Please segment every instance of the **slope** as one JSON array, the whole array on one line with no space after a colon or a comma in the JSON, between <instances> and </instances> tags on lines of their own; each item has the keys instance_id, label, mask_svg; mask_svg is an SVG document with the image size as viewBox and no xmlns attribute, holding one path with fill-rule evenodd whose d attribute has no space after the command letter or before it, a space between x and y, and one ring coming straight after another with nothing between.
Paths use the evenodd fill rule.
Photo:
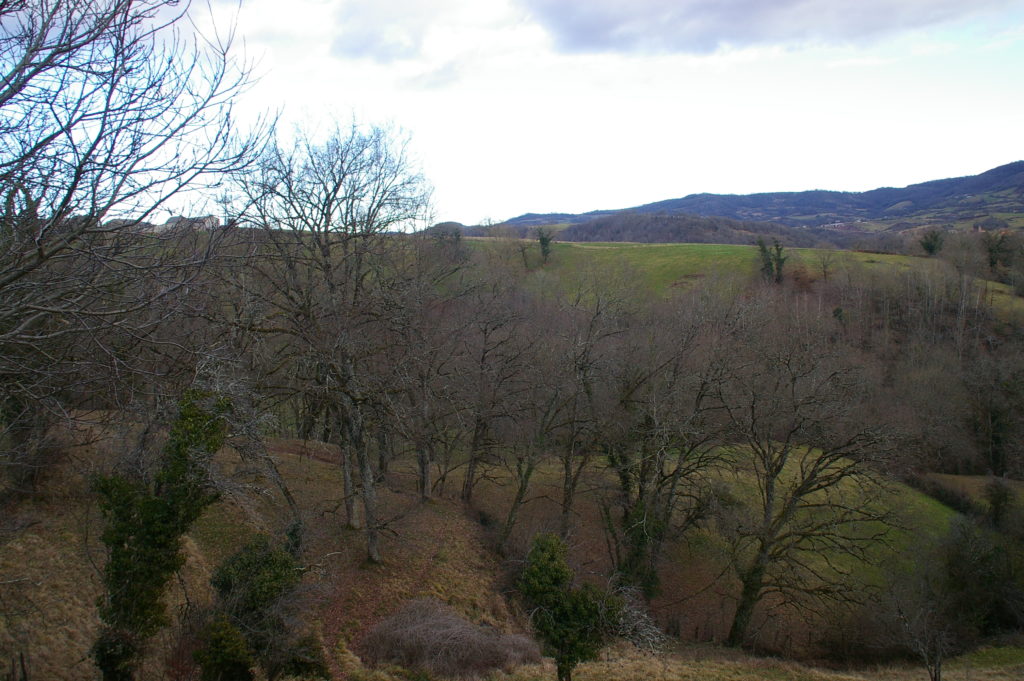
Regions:
<instances>
[{"instance_id":1,"label":"slope","mask_svg":"<svg viewBox=\"0 0 1024 681\"><path fill-rule=\"evenodd\" d=\"M411 677L400 670L367 670L358 659L359 641L367 629L411 598L429 594L451 604L470 620L505 631L521 630L525 621L509 598L504 573L516 565L503 563L488 549L487 529L477 521L477 512L443 496L425 504L418 502L412 475L400 465L390 475L381 495L389 520L381 565L366 565L360 532L342 526L338 512L341 483L334 449L321 443L276 439L268 448L308 523L304 556L304 587L308 621L321 636L336 678L390 681ZM109 466L124 442L122 429L94 425L67 436L64 461L53 469L37 494L7 508L7 521L20 521L21 529L0 546L0 654L5 664L23 652L31 678L62 679L97 678L87 653L99 626L95 610L103 552L97 541L98 517L89 486L93 475ZM183 544L189 560L166 597L174 616L202 607L209 599L208 578L216 565L258 531L278 535L291 519L280 492L253 461L245 461L227 447L216 458L216 473L225 495L198 522ZM675 643L661 654L642 653L622 644L615 645L596 662L580 666L578 679L597 681L616 679L701 679L727 681L770 678L793 681L851 681L855 679L903 680L917 673L901 667L854 674L830 672L795 663L764 659L706 644ZM697 564L708 557L708 545L680 543L666 568L666 588L674 592L661 601L661 613L671 600L691 618L704 617L700 601L685 597L711 573ZM143 671L145 678L193 678L187 632L174 625L158 635ZM1009 649L972 664L972 678L993 681L1015 678L1023 671L1021 655ZM577 562L599 571L600 514L595 511L582 517L581 540L575 544ZM545 473L520 532L542 529L556 493L557 474ZM950 513L907 488L900 488L892 504L922 512L924 527L939 527ZM494 679L529 681L553 678L553 666L549 662L494 675ZM485 498L497 513L510 489L495 475Z\"/></svg>"}]
</instances>

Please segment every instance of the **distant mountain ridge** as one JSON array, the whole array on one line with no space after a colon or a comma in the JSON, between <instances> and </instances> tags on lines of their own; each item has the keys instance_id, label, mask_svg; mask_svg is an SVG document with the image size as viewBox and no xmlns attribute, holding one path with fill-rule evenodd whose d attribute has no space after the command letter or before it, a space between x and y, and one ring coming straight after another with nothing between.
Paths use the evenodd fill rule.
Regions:
<instances>
[{"instance_id":1,"label":"distant mountain ridge","mask_svg":"<svg viewBox=\"0 0 1024 681\"><path fill-rule=\"evenodd\" d=\"M791 226L816 226L870 220L888 220L935 211L946 214L950 220L979 212L978 195L985 195L984 206L989 214L997 208L1001 212L1024 213L1024 161L1016 161L973 176L934 180L898 188L885 187L863 192L849 192L822 190L763 193L744 195L696 194L620 210L602 210L581 214L527 214L508 220L505 224L524 227L561 223L578 224L621 213L664 215L690 215L722 217L749 222L769 221Z\"/></svg>"}]
</instances>

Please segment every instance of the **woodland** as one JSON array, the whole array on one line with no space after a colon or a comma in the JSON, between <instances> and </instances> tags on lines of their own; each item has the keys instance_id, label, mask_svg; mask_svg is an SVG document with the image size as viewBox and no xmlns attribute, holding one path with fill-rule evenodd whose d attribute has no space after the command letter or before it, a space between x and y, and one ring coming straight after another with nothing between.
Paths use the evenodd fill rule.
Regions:
<instances>
[{"instance_id":1,"label":"woodland","mask_svg":"<svg viewBox=\"0 0 1024 681\"><path fill-rule=\"evenodd\" d=\"M277 131L271 117L239 131L232 105L250 80L249 66L233 59L232 36L199 40L180 30L184 10L164 1L0 2L0 529L0 678L202 679L667 678L963 678L1011 679L1024 668L1024 537L1019 482L1024 474L1024 246L1007 221L970 230L929 223L876 242L887 255L842 250L788 226L716 218L629 216L629 227L651 236L694 229L729 257L703 254L692 273L679 260L603 257L605 244L563 242L554 227L464 233L457 225L431 227L430 188L397 133L383 126L338 124L328 135ZM154 225L156 215L179 205L216 206L216 216ZM585 242L617 240L612 218L599 218ZM992 649L1010 661L978 663Z\"/></svg>"}]
</instances>

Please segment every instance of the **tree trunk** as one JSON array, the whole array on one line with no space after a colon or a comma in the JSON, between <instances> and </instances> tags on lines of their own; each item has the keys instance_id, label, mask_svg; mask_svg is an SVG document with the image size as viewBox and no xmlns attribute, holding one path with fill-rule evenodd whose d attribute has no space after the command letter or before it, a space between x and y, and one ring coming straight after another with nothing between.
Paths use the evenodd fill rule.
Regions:
<instances>
[{"instance_id":1,"label":"tree trunk","mask_svg":"<svg viewBox=\"0 0 1024 681\"><path fill-rule=\"evenodd\" d=\"M421 443L417 448L418 478L418 484L421 502L430 500L432 488L430 462L431 462L430 449L425 443Z\"/></svg>"},{"instance_id":2,"label":"tree trunk","mask_svg":"<svg viewBox=\"0 0 1024 681\"><path fill-rule=\"evenodd\" d=\"M299 410L298 434L301 439L306 440L313 439L314 434L320 415L322 406L320 402L311 398L307 397L302 400ZM330 422L328 414L324 424L324 429L327 430Z\"/></svg>"},{"instance_id":3,"label":"tree trunk","mask_svg":"<svg viewBox=\"0 0 1024 681\"><path fill-rule=\"evenodd\" d=\"M516 522L520 510L524 502L535 465L531 453L525 462L520 462L517 467L517 473L518 483L516 493L509 510L499 538L499 551L503 552Z\"/></svg>"},{"instance_id":4,"label":"tree trunk","mask_svg":"<svg viewBox=\"0 0 1024 681\"><path fill-rule=\"evenodd\" d=\"M367 542L368 559L374 563L382 562L379 547L379 531L377 514L376 475L366 440L365 430L362 415L357 409L353 408L349 414L346 423L349 442L354 451L360 477L363 512L364 530Z\"/></svg>"},{"instance_id":5,"label":"tree trunk","mask_svg":"<svg viewBox=\"0 0 1024 681\"><path fill-rule=\"evenodd\" d=\"M461 498L464 503L469 504L472 499L473 490L477 473L477 460L475 454L471 452L468 462L461 493Z\"/></svg>"},{"instance_id":6,"label":"tree trunk","mask_svg":"<svg viewBox=\"0 0 1024 681\"><path fill-rule=\"evenodd\" d=\"M295 499L283 477L281 475L275 459L264 450L262 453L263 458L271 477L284 497L288 506L294 522L301 525L302 521L301 512Z\"/></svg>"},{"instance_id":7,"label":"tree trunk","mask_svg":"<svg viewBox=\"0 0 1024 681\"><path fill-rule=\"evenodd\" d=\"M478 466L481 455L480 450L484 434L484 428L482 420L478 418L475 421L473 434L469 450L469 458L461 495L462 501L467 504L471 502L473 491L476 483Z\"/></svg>"},{"instance_id":8,"label":"tree trunk","mask_svg":"<svg viewBox=\"0 0 1024 681\"><path fill-rule=\"evenodd\" d=\"M568 460L564 464L563 492L561 508L559 534L563 541L568 541L572 527L572 514L574 502L576 484L578 477L572 475L572 466Z\"/></svg>"},{"instance_id":9,"label":"tree trunk","mask_svg":"<svg viewBox=\"0 0 1024 681\"><path fill-rule=\"evenodd\" d=\"M382 425L378 428L376 437L377 443L377 454L378 462L377 467L378 481L382 482L387 473L392 456L391 447L391 437L387 428Z\"/></svg>"},{"instance_id":10,"label":"tree trunk","mask_svg":"<svg viewBox=\"0 0 1024 681\"><path fill-rule=\"evenodd\" d=\"M340 463L342 472L345 515L345 523L347 527L355 529L359 527L359 521L356 510L356 497L350 449L344 441L343 434L346 432L342 424L340 411L335 410L335 432L332 437L338 445L340 450Z\"/></svg>"},{"instance_id":11,"label":"tree trunk","mask_svg":"<svg viewBox=\"0 0 1024 681\"><path fill-rule=\"evenodd\" d=\"M583 471L591 459L589 454L580 455L579 460L574 463L576 446L571 443L563 454L563 491L561 504L560 535L563 540L567 541L572 529L573 512L575 501L575 497Z\"/></svg>"},{"instance_id":12,"label":"tree trunk","mask_svg":"<svg viewBox=\"0 0 1024 681\"><path fill-rule=\"evenodd\" d=\"M761 552L755 564L742 579L743 586L726 644L735 647L741 646L745 643L747 631L751 620L754 609L760 597L763 584L765 555Z\"/></svg>"},{"instance_id":13,"label":"tree trunk","mask_svg":"<svg viewBox=\"0 0 1024 681\"><path fill-rule=\"evenodd\" d=\"M360 526L360 521L356 507L356 495L355 486L353 478L353 470L351 454L347 448L343 446L341 452L341 462L343 482L343 488L346 526L357 530Z\"/></svg>"},{"instance_id":14,"label":"tree trunk","mask_svg":"<svg viewBox=\"0 0 1024 681\"><path fill-rule=\"evenodd\" d=\"M362 484L362 496L367 544L368 558L372 563L381 563L381 556L379 546L379 532L377 516L376 480L371 459L363 441L356 449Z\"/></svg>"},{"instance_id":15,"label":"tree trunk","mask_svg":"<svg viewBox=\"0 0 1024 681\"><path fill-rule=\"evenodd\" d=\"M417 456L419 485L420 501L428 501L431 497L432 487L430 463L432 459L430 431L432 418L429 400L425 397L420 402L420 417L421 421L420 440L417 450ZM424 395L426 390L424 385Z\"/></svg>"}]
</instances>

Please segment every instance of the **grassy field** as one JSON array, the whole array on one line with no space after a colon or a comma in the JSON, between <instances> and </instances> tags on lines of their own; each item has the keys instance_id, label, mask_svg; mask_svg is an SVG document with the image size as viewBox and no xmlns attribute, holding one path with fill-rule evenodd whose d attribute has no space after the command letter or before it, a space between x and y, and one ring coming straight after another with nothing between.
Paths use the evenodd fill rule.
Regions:
<instances>
[{"instance_id":1,"label":"grassy field","mask_svg":"<svg viewBox=\"0 0 1024 681\"><path fill-rule=\"evenodd\" d=\"M760 266L757 246L743 245L691 244L580 243L555 243L547 270L564 277L589 269L635 273L653 292L666 292L703 279L749 280L757 276ZM926 259L899 255L795 248L786 250L789 259L786 264L787 273L792 273L801 267L812 279L822 278L823 259L833 276L853 267L869 271L931 266Z\"/></svg>"},{"instance_id":2,"label":"grassy field","mask_svg":"<svg viewBox=\"0 0 1024 681\"><path fill-rule=\"evenodd\" d=\"M693 280L719 275L734 276L753 276L758 270L756 246L697 244L572 243L555 243L551 260L551 269L558 274L568 274L591 268L607 271L614 270L637 273L653 291L665 291Z\"/></svg>"},{"instance_id":3,"label":"grassy field","mask_svg":"<svg viewBox=\"0 0 1024 681\"><path fill-rule=\"evenodd\" d=\"M531 274L537 286L548 286L551 277L569 287L579 278L595 274L617 282L616 286L623 290L631 288L640 296L664 296L699 284L713 283L716 288L739 290L759 277L760 261L757 246L706 244L567 243L555 242L548 265L540 267L539 251L528 256L537 266ZM864 284L873 277L889 277L896 273L916 270L924 274L931 272L938 278L949 275L947 264L940 260L921 257L851 251L794 248L785 250L788 257L785 267L787 279L807 288L826 278L832 281ZM1003 321L1019 325L1024 323L1024 298L1017 296L1009 286L994 281L976 280L976 294Z\"/></svg>"}]
</instances>

